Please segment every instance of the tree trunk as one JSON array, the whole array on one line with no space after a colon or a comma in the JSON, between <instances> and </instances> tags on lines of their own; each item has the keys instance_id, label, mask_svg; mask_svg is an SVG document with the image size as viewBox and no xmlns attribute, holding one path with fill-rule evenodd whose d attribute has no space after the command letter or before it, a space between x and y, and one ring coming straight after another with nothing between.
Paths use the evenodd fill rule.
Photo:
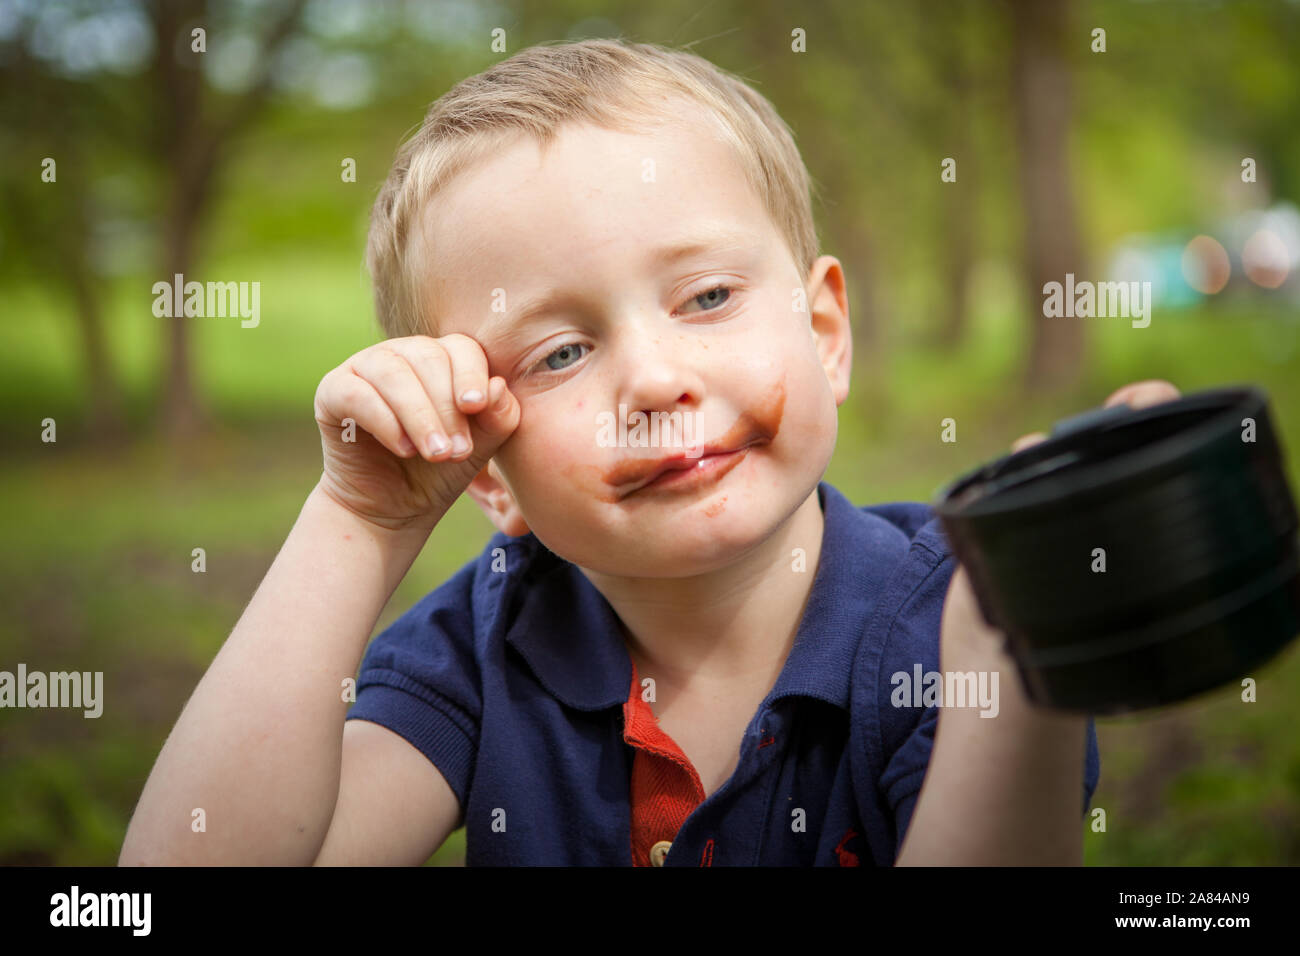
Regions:
<instances>
[{"instance_id":1,"label":"tree trunk","mask_svg":"<svg viewBox=\"0 0 1300 956\"><path fill-rule=\"evenodd\" d=\"M951 133L951 155L957 162L957 182L941 184L945 199L945 217L939 228L942 237L946 284L943 312L937 338L938 348L948 351L956 350L965 340L969 318L969 287L974 261L974 238L978 185L978 168L972 126L972 113L977 107L974 89L977 74L970 64L970 54L967 49L973 34L964 28L970 18L969 5L964 3L959 15L934 27L942 32L948 67L945 78L949 93L948 100L955 106L947 115L947 127Z\"/></svg>"},{"instance_id":2,"label":"tree trunk","mask_svg":"<svg viewBox=\"0 0 1300 956\"><path fill-rule=\"evenodd\" d=\"M164 319L164 340L166 344L162 415L163 428L169 438L176 440L192 439L200 434L209 423L207 412L199 400L192 373L190 324L199 320L185 316L183 312ZM163 231L164 242L163 257L164 279L170 284L178 274L184 283L197 278L191 274L195 236L201 212L201 196L194 191L199 188L182 170L176 169L174 190Z\"/></svg>"},{"instance_id":3,"label":"tree trunk","mask_svg":"<svg viewBox=\"0 0 1300 956\"><path fill-rule=\"evenodd\" d=\"M1064 283L1067 271L1082 278L1084 267L1071 188L1068 155L1068 138L1071 115L1069 72L1065 48L1071 37L1067 0L1009 0L1013 40L1012 87L1021 170L1020 183L1025 219L1024 248L1030 327L1030 350L1023 384L1034 393L1052 388L1068 389L1078 382L1085 362L1085 331L1081 319L1043 316L1044 284L1054 281Z\"/></svg>"},{"instance_id":4,"label":"tree trunk","mask_svg":"<svg viewBox=\"0 0 1300 956\"><path fill-rule=\"evenodd\" d=\"M31 260L43 276L51 277L70 294L87 387L85 421L91 441L115 445L125 438L126 428L123 394L109 355L103 321L103 285L92 264L88 244L96 223L96 212L85 172L88 149L74 132L75 124L61 122L50 125L48 134L64 173L55 188L42 186L35 196L14 182L8 191L9 209L15 222L21 223L31 249ZM26 131L40 127L46 115L68 116L67 87L40 72L27 54L26 44L20 41L12 46L14 54L9 64L20 87L36 95L23 104L21 127ZM47 101L44 114L37 104L42 99Z\"/></svg>"},{"instance_id":5,"label":"tree trunk","mask_svg":"<svg viewBox=\"0 0 1300 956\"><path fill-rule=\"evenodd\" d=\"M211 117L205 107L201 74L195 57L190 55L190 25L200 22L204 6L201 0L152 0L151 7L157 53L155 65L161 117L158 146L166 157L172 185L163 228L162 260L165 280L171 283L178 274L190 281L189 271L196 259L196 242L226 148L264 106L271 86L273 57L298 26L306 0L289 0L272 23L261 54L262 69L252 86L220 117ZM210 418L198 396L192 374L190 321L183 315L164 320L165 360L162 417L165 431L174 439L194 438L206 428Z\"/></svg>"},{"instance_id":6,"label":"tree trunk","mask_svg":"<svg viewBox=\"0 0 1300 956\"><path fill-rule=\"evenodd\" d=\"M156 4L154 25L157 51L158 90L161 122L158 127L170 186L163 214L161 261L164 281L171 283L178 274L182 283L195 279L189 272L194 258L194 236L202 206L202 196L195 191L202 186L192 159L202 130L203 105L202 82L195 55L189 55L188 25L198 21L202 8L198 0L176 0ZM190 357L190 323L196 320L182 312L161 320L164 344L161 422L165 434L174 441L196 437L206 420L195 390Z\"/></svg>"},{"instance_id":7,"label":"tree trunk","mask_svg":"<svg viewBox=\"0 0 1300 956\"><path fill-rule=\"evenodd\" d=\"M89 387L87 421L91 441L101 444L114 444L125 436L124 402L121 390L113 371L107 348L100 305L101 288L92 275L86 262L82 260L67 262L67 274L75 299L75 311L83 352L83 359Z\"/></svg>"},{"instance_id":8,"label":"tree trunk","mask_svg":"<svg viewBox=\"0 0 1300 956\"><path fill-rule=\"evenodd\" d=\"M97 217L84 175L66 176L65 187L69 192L72 233L59 243L63 251L61 267L72 295L88 384L88 408L86 420L91 442L114 445L124 438L126 426L123 393L110 361L104 329L102 304L105 285L94 272L88 245ZM75 147L65 139L63 148L68 156L78 156L76 169L82 166L82 159Z\"/></svg>"}]
</instances>

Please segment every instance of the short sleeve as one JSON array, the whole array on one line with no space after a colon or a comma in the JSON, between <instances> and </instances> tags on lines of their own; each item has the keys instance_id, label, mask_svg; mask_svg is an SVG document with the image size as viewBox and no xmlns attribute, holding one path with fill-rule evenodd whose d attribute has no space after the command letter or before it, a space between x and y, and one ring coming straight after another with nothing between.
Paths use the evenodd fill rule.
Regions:
<instances>
[{"instance_id":1,"label":"short sleeve","mask_svg":"<svg viewBox=\"0 0 1300 956\"><path fill-rule=\"evenodd\" d=\"M357 697L346 718L371 721L396 732L424 754L445 777L464 811L478 744L482 705L480 669L475 659L472 602L477 558L424 598L373 639L363 658L357 682Z\"/></svg>"},{"instance_id":2,"label":"short sleeve","mask_svg":"<svg viewBox=\"0 0 1300 956\"><path fill-rule=\"evenodd\" d=\"M894 851L895 859L900 851L911 820L928 765L938 721L939 708L926 708L919 723L900 748L889 760L881 781L887 804L892 808L897 836Z\"/></svg>"}]
</instances>

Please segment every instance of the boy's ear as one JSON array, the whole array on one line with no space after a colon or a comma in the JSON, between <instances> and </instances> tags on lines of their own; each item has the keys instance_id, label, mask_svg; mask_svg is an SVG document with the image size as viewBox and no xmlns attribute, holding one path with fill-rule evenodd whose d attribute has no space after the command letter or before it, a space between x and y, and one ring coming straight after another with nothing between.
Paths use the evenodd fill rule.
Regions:
<instances>
[{"instance_id":1,"label":"boy's ear","mask_svg":"<svg viewBox=\"0 0 1300 956\"><path fill-rule=\"evenodd\" d=\"M851 373L852 351L851 325L843 270L838 258L824 254L815 261L810 271L807 283L810 313L810 330L837 404L842 404L848 396Z\"/></svg>"},{"instance_id":2,"label":"boy's ear","mask_svg":"<svg viewBox=\"0 0 1300 956\"><path fill-rule=\"evenodd\" d=\"M466 490L496 527L507 536L516 537L528 534L530 530L524 519L515 499L496 467L495 461L490 461L471 481Z\"/></svg>"}]
</instances>

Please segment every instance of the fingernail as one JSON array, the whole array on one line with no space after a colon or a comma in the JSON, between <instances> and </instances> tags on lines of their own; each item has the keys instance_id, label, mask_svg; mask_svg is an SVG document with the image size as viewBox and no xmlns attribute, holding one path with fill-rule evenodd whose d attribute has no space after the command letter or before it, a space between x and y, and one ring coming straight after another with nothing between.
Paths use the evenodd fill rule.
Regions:
<instances>
[{"instance_id":1,"label":"fingernail","mask_svg":"<svg viewBox=\"0 0 1300 956\"><path fill-rule=\"evenodd\" d=\"M460 397L461 401L466 404L478 402L483 400L483 393L476 389L471 389L463 392Z\"/></svg>"},{"instance_id":2,"label":"fingernail","mask_svg":"<svg viewBox=\"0 0 1300 956\"><path fill-rule=\"evenodd\" d=\"M432 455L440 454L448 448L448 444L445 437L436 433L431 433L425 442L428 453Z\"/></svg>"},{"instance_id":3,"label":"fingernail","mask_svg":"<svg viewBox=\"0 0 1300 956\"><path fill-rule=\"evenodd\" d=\"M469 449L469 445L464 436L457 434L452 439L451 446L453 456L456 456L463 454Z\"/></svg>"}]
</instances>

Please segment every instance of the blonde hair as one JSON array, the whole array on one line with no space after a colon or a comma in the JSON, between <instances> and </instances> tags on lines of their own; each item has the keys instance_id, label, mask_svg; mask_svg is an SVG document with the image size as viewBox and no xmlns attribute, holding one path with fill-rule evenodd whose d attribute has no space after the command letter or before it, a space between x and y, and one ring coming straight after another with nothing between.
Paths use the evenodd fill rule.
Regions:
<instances>
[{"instance_id":1,"label":"blonde hair","mask_svg":"<svg viewBox=\"0 0 1300 956\"><path fill-rule=\"evenodd\" d=\"M365 261L372 277L377 319L386 338L438 333L420 289L424 271L409 260L413 225L433 196L460 171L521 133L531 134L545 149L566 122L586 122L617 131L636 132L638 119L673 120L673 94L700 102L734 151L749 185L763 201L774 225L783 236L796 263L806 276L817 256L818 245L810 198L810 180L790 130L767 99L736 77L697 55L656 45L625 41L619 38L536 45L522 50L483 72L458 83L432 103L418 132L401 146L372 210Z\"/></svg>"}]
</instances>

